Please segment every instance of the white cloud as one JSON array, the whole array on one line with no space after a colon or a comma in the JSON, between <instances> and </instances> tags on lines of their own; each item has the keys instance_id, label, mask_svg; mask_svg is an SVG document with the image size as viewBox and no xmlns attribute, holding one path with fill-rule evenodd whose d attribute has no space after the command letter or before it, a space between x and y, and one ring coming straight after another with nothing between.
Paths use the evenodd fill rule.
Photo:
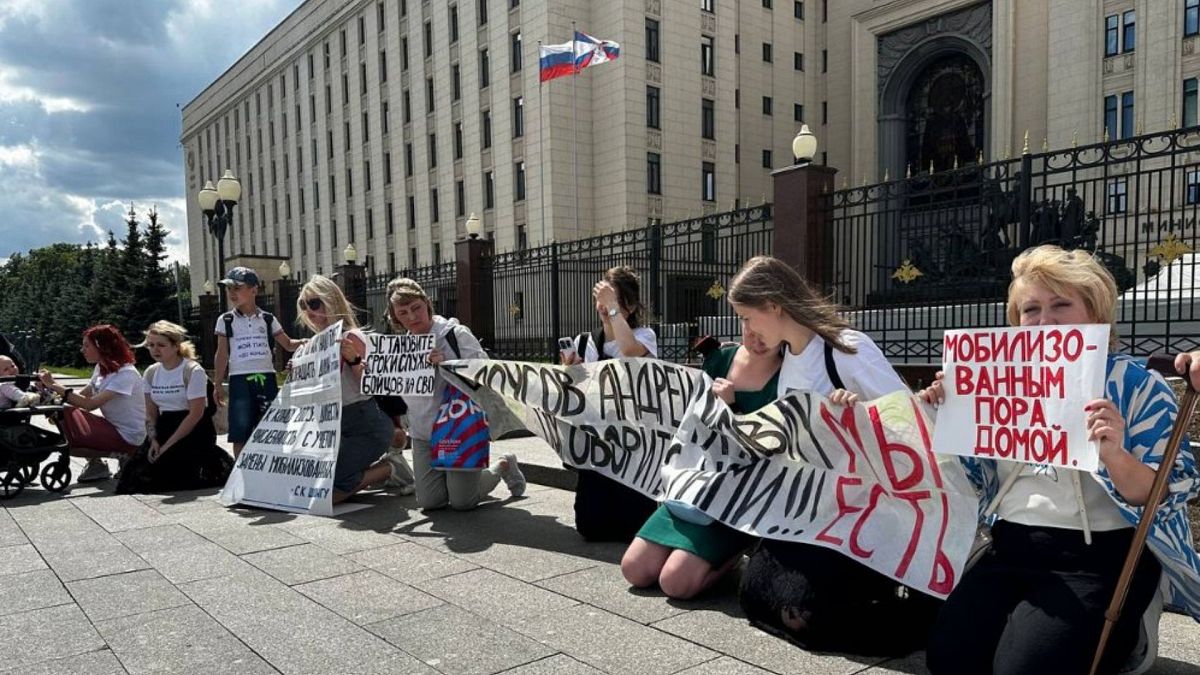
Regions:
<instances>
[{"instance_id":1,"label":"white cloud","mask_svg":"<svg viewBox=\"0 0 1200 675\"><path fill-rule=\"evenodd\" d=\"M31 102L38 105L49 114L68 112L78 112L85 113L90 111L95 107L84 101L70 97L54 96L39 92L31 87L13 83L11 70L0 70L0 104Z\"/></svg>"},{"instance_id":2,"label":"white cloud","mask_svg":"<svg viewBox=\"0 0 1200 675\"><path fill-rule=\"evenodd\" d=\"M26 169L36 171L37 165L37 152L34 146L26 144L9 146L0 145L0 167L5 167L15 169Z\"/></svg>"}]
</instances>

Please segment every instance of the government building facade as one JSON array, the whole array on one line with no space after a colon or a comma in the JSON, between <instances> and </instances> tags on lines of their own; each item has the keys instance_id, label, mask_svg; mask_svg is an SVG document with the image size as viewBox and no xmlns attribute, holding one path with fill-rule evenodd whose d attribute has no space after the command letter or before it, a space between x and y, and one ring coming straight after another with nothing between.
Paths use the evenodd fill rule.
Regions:
<instances>
[{"instance_id":1,"label":"government building facade","mask_svg":"<svg viewBox=\"0 0 1200 675\"><path fill-rule=\"evenodd\" d=\"M282 258L299 276L332 272L350 243L375 274L449 261L472 213L499 251L513 250L773 201L771 171L793 164L790 142L803 122L820 140L816 162L835 167L837 188L1019 156L1024 149L1065 148L1196 124L1200 0L616 0L600 3L577 0L307 0L183 109L182 126L193 293L220 277L216 241L206 228L193 195L231 168L244 190L224 246L228 259ZM568 42L574 29L621 44L619 59L539 85L538 45Z\"/></svg>"}]
</instances>

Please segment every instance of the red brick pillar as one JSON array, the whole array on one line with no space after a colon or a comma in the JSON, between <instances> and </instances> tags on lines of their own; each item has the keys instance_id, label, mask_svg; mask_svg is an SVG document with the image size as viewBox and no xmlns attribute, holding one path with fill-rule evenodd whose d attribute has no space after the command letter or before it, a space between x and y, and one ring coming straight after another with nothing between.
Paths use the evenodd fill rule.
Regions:
<instances>
[{"instance_id":1,"label":"red brick pillar","mask_svg":"<svg viewBox=\"0 0 1200 675\"><path fill-rule=\"evenodd\" d=\"M829 201L833 192L836 169L809 163L787 167L773 172L774 190L773 220L774 224L773 254L791 265L816 286L826 289L830 278L829 244L831 240L829 229Z\"/></svg>"},{"instance_id":2,"label":"red brick pillar","mask_svg":"<svg viewBox=\"0 0 1200 675\"><path fill-rule=\"evenodd\" d=\"M468 237L456 242L456 289L457 319L468 327L487 349L494 349L494 299L491 266L493 243L486 239Z\"/></svg>"}]
</instances>

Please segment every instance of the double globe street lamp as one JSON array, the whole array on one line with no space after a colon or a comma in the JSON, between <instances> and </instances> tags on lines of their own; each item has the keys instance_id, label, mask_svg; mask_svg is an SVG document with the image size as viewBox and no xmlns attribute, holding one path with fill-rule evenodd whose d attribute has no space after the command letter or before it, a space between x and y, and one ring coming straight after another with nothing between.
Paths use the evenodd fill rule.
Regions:
<instances>
[{"instance_id":1,"label":"double globe street lamp","mask_svg":"<svg viewBox=\"0 0 1200 675\"><path fill-rule=\"evenodd\" d=\"M233 225L234 217L233 212L241 196L242 186L231 170L227 168L215 187L210 179L197 194L197 199L209 230L217 240L218 252L217 274L223 278L223 265L225 260L224 239L229 228ZM226 299L223 293L221 299L221 308L225 309Z\"/></svg>"}]
</instances>

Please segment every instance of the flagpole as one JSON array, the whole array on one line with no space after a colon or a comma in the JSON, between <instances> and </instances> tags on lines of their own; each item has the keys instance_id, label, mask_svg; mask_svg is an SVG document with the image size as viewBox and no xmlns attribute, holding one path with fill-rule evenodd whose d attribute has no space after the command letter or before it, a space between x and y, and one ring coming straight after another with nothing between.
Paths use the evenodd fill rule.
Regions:
<instances>
[{"instance_id":1,"label":"flagpole","mask_svg":"<svg viewBox=\"0 0 1200 675\"><path fill-rule=\"evenodd\" d=\"M540 223L541 237L539 243L543 247L546 243L546 222L545 217L546 203L545 180L544 146L545 138L545 117L542 96L542 89L543 85L539 72L538 97L538 116L539 122L538 151L540 206ZM538 39L538 53L540 62L542 47L542 41Z\"/></svg>"},{"instance_id":2,"label":"flagpole","mask_svg":"<svg viewBox=\"0 0 1200 675\"><path fill-rule=\"evenodd\" d=\"M580 206L578 158L577 135L577 106L576 83L578 72L576 30L576 22L572 20L572 101L573 123L573 157L575 216L575 238L581 237L579 220Z\"/></svg>"}]
</instances>

